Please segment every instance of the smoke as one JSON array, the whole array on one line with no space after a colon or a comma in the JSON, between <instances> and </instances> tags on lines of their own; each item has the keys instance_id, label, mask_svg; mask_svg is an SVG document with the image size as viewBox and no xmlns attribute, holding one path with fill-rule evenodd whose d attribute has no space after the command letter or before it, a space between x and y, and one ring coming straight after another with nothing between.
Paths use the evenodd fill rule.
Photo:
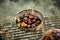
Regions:
<instances>
[{"instance_id":1,"label":"smoke","mask_svg":"<svg viewBox=\"0 0 60 40\"><path fill-rule=\"evenodd\" d=\"M1 20L5 20L8 21L6 20L7 18L9 22L9 19L11 22L13 18L14 20L14 18L17 14L19 12L26 9L34 9L40 11L43 15L45 17L49 17L55 15L59 15L60 11L59 13L60 7L59 9L60 5L60 2L59 2L55 0L0 0L0 18ZM56 2L55 3L55 1L56 1ZM58 5L58 6L57 7L57 5Z\"/></svg>"}]
</instances>

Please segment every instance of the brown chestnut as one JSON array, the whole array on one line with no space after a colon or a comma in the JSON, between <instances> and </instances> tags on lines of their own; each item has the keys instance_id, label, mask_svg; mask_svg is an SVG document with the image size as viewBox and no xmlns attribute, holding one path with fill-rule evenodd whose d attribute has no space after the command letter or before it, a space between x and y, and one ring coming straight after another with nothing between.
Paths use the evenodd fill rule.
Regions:
<instances>
[{"instance_id":1,"label":"brown chestnut","mask_svg":"<svg viewBox=\"0 0 60 40\"><path fill-rule=\"evenodd\" d=\"M32 22L30 21L28 21L28 24L32 24Z\"/></svg>"},{"instance_id":2,"label":"brown chestnut","mask_svg":"<svg viewBox=\"0 0 60 40\"><path fill-rule=\"evenodd\" d=\"M32 26L31 25L27 25L28 28Z\"/></svg>"},{"instance_id":3,"label":"brown chestnut","mask_svg":"<svg viewBox=\"0 0 60 40\"><path fill-rule=\"evenodd\" d=\"M34 19L38 19L38 17L36 16L34 16Z\"/></svg>"},{"instance_id":4,"label":"brown chestnut","mask_svg":"<svg viewBox=\"0 0 60 40\"><path fill-rule=\"evenodd\" d=\"M40 21L35 22L38 24L40 24Z\"/></svg>"},{"instance_id":5,"label":"brown chestnut","mask_svg":"<svg viewBox=\"0 0 60 40\"><path fill-rule=\"evenodd\" d=\"M33 15L29 15L29 18L32 19L33 17Z\"/></svg>"},{"instance_id":6,"label":"brown chestnut","mask_svg":"<svg viewBox=\"0 0 60 40\"><path fill-rule=\"evenodd\" d=\"M33 18L32 22L36 22L35 18L34 20Z\"/></svg>"},{"instance_id":7,"label":"brown chestnut","mask_svg":"<svg viewBox=\"0 0 60 40\"><path fill-rule=\"evenodd\" d=\"M32 27L35 27L37 25L33 24L32 23Z\"/></svg>"},{"instance_id":8,"label":"brown chestnut","mask_svg":"<svg viewBox=\"0 0 60 40\"><path fill-rule=\"evenodd\" d=\"M25 17L22 19L26 20L29 18Z\"/></svg>"},{"instance_id":9,"label":"brown chestnut","mask_svg":"<svg viewBox=\"0 0 60 40\"><path fill-rule=\"evenodd\" d=\"M26 22L22 22L21 25L22 27L26 27L28 25L24 23Z\"/></svg>"},{"instance_id":10,"label":"brown chestnut","mask_svg":"<svg viewBox=\"0 0 60 40\"><path fill-rule=\"evenodd\" d=\"M20 21L20 19L18 17L16 20L16 23L19 23Z\"/></svg>"}]
</instances>

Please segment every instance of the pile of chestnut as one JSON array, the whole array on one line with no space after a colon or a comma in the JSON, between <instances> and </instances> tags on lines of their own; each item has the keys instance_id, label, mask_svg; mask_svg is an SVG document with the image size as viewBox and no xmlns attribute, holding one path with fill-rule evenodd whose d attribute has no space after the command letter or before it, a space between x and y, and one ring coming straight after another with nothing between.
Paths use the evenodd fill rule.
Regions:
<instances>
[{"instance_id":1,"label":"pile of chestnut","mask_svg":"<svg viewBox=\"0 0 60 40\"><path fill-rule=\"evenodd\" d=\"M35 15L34 15L30 13L26 14L23 14L23 16L20 16L20 17L16 19L16 23L18 27L25 28L33 28L39 25L40 23L41 25L41 21L40 18Z\"/></svg>"}]
</instances>

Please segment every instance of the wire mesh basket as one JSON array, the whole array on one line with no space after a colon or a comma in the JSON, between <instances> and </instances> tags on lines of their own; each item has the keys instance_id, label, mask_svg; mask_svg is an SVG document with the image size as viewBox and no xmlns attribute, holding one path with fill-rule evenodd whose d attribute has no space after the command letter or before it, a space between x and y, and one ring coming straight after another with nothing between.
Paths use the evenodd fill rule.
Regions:
<instances>
[{"instance_id":1,"label":"wire mesh basket","mask_svg":"<svg viewBox=\"0 0 60 40\"><path fill-rule=\"evenodd\" d=\"M21 17L25 14L26 15L30 13L31 14L35 16L39 17L40 21L41 19L41 24L36 27L32 28L22 28L22 30L27 30L25 31L30 30L28 31L39 30L41 27L42 29L43 21L43 17L42 13L39 12L39 11L32 9L27 9L25 10L24 10L18 13L16 18L19 18L21 15Z\"/></svg>"}]
</instances>

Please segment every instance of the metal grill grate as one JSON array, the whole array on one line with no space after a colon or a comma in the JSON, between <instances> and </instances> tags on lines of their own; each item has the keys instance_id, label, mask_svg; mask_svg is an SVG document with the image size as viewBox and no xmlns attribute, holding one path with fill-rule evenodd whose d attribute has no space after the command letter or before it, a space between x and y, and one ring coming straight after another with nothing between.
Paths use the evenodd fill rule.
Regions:
<instances>
[{"instance_id":1,"label":"metal grill grate","mask_svg":"<svg viewBox=\"0 0 60 40\"><path fill-rule=\"evenodd\" d=\"M10 1L10 0L2 0L2 1L0 0L0 40L39 40L41 38L43 32L45 32L47 30L51 28L60 28L60 9L58 4L60 3L58 1L53 1L53 0L17 0L17 1L15 0ZM43 15L44 17L44 24L42 25L43 26L40 30L37 30L33 32L31 31L29 32L22 31L18 27L17 28L15 22L13 22L14 17L16 16L17 12L24 10L24 9L29 9L30 8L39 10L40 12L42 12ZM56 5L55 4L56 4ZM55 5L55 6L54 5ZM57 7L56 6L57 6ZM59 15L59 16L58 16Z\"/></svg>"},{"instance_id":2,"label":"metal grill grate","mask_svg":"<svg viewBox=\"0 0 60 40\"><path fill-rule=\"evenodd\" d=\"M10 23L5 23L4 25L5 25L5 26L0 29L4 31L9 33L9 37L7 34L6 36L7 33L5 35L5 36L0 37L0 40L2 37L2 40L5 40L3 39L8 40L39 40L42 35L42 33L49 29L50 28L60 28L59 25L60 27L60 20L58 16L53 16L49 18L47 17L44 18L44 24L42 26L44 27L39 30L37 30L33 32L30 31L30 32L21 31L17 26L16 28L16 24L14 22ZM7 27L5 24L9 24ZM1 36L1 35L0 34L0 36Z\"/></svg>"}]
</instances>

